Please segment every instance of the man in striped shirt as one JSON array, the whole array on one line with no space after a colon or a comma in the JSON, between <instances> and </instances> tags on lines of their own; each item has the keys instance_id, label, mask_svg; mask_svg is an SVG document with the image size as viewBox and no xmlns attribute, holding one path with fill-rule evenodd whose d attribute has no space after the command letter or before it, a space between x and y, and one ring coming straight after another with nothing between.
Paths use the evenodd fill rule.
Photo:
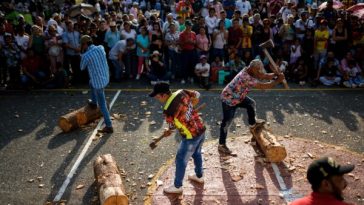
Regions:
<instances>
[{"instance_id":1,"label":"man in striped shirt","mask_svg":"<svg viewBox=\"0 0 364 205\"><path fill-rule=\"evenodd\" d=\"M106 126L100 131L103 133L112 133L113 129L112 124L106 102L105 96L104 89L109 82L109 68L107 63L106 54L104 49L102 45L97 46L93 45L92 39L89 35L85 35L81 37L81 50L83 53L81 56L81 64L80 66L81 70L85 70L87 68L89 75L90 79L89 83L91 90L91 99L89 103L91 106L96 108L98 104L104 117L105 124Z\"/></svg>"}]
</instances>

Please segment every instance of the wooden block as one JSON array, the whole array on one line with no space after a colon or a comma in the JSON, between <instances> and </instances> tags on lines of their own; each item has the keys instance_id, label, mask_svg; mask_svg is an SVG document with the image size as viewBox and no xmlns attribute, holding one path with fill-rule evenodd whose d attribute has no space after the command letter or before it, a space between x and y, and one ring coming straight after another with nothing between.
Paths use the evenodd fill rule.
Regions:
<instances>
[{"instance_id":1,"label":"wooden block","mask_svg":"<svg viewBox=\"0 0 364 205\"><path fill-rule=\"evenodd\" d=\"M265 155L265 156L269 162L280 162L284 160L287 155L287 153L285 147L278 142L276 136L268 131L264 129L262 129L255 133L252 133L259 146Z\"/></svg>"},{"instance_id":2,"label":"wooden block","mask_svg":"<svg viewBox=\"0 0 364 205\"><path fill-rule=\"evenodd\" d=\"M118 167L115 161L111 154L108 154L97 157L94 163L94 174L98 189L99 193L100 205L128 205L128 198L125 194L125 190L122 181Z\"/></svg>"},{"instance_id":3,"label":"wooden block","mask_svg":"<svg viewBox=\"0 0 364 205\"><path fill-rule=\"evenodd\" d=\"M68 132L88 123L97 119L102 116L99 108L93 110L90 106L86 105L86 106L62 116L59 119L59 124L58 122L59 127L64 131L62 132Z\"/></svg>"}]
</instances>

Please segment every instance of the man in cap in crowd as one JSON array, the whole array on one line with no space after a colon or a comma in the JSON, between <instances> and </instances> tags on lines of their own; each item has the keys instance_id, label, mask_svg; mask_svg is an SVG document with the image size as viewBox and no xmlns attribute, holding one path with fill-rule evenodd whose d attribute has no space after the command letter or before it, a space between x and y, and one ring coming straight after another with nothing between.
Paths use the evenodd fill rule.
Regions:
<instances>
[{"instance_id":1,"label":"man in cap in crowd","mask_svg":"<svg viewBox=\"0 0 364 205\"><path fill-rule=\"evenodd\" d=\"M81 49L82 53L80 69L83 70L87 69L89 74L90 80L89 84L91 89L91 100L89 100L89 105L93 108L97 108L97 104L99 106L104 118L105 124L106 126L99 132L106 133L113 133L113 129L108 108L107 107L105 96L104 89L109 83L109 68L107 63L106 54L104 49L102 45L97 46L93 45L92 39L89 35L85 35L81 37Z\"/></svg>"},{"instance_id":2,"label":"man in cap in crowd","mask_svg":"<svg viewBox=\"0 0 364 205\"><path fill-rule=\"evenodd\" d=\"M182 137L175 159L176 166L174 184L169 187L164 189L165 193L181 194L183 191L182 184L187 164L191 156L194 160L195 170L195 174L187 176L189 179L198 183L204 183L203 175L202 156L201 151L205 136L205 126L195 107L199 101L200 93L192 90L179 90L172 93L169 88L169 84L165 83L157 83L154 87L153 91L148 95L153 98L164 104L163 111L165 119L169 126L169 128L164 131L163 136L169 136L172 132L172 130L177 129Z\"/></svg>"},{"instance_id":3,"label":"man in cap in crowd","mask_svg":"<svg viewBox=\"0 0 364 205\"><path fill-rule=\"evenodd\" d=\"M342 191L346 188L347 182L344 177L344 174L350 173L354 169L355 165L343 165L337 164L333 158L329 157L323 157L312 162L309 166L307 172L307 178L310 184L313 191L311 194L300 199L298 199L292 202L291 205L319 205L323 204L338 205L350 205L342 201L344 200Z\"/></svg>"}]
</instances>

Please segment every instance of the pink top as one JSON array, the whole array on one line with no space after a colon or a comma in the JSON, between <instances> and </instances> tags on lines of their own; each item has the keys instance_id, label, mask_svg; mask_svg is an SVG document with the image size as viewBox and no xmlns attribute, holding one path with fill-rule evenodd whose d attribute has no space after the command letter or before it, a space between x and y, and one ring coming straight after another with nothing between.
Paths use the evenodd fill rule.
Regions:
<instances>
[{"instance_id":1,"label":"pink top","mask_svg":"<svg viewBox=\"0 0 364 205\"><path fill-rule=\"evenodd\" d=\"M209 46L209 42L207 36L205 36L207 35L203 36L199 34L196 37L196 43L198 48L203 50L206 51L207 51Z\"/></svg>"}]
</instances>

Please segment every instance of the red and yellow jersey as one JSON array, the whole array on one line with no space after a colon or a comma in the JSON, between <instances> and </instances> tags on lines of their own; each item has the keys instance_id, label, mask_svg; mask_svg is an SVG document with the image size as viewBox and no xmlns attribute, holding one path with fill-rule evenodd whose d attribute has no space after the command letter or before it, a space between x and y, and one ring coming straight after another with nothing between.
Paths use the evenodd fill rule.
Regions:
<instances>
[{"instance_id":1,"label":"red and yellow jersey","mask_svg":"<svg viewBox=\"0 0 364 205\"><path fill-rule=\"evenodd\" d=\"M196 91L188 90L178 90L171 95L167 101L163 108L166 121L170 127L174 127L179 130L180 134L187 139L191 139L200 135L205 131L205 127L201 118L198 114L194 107L194 105L200 94Z\"/></svg>"}]
</instances>

